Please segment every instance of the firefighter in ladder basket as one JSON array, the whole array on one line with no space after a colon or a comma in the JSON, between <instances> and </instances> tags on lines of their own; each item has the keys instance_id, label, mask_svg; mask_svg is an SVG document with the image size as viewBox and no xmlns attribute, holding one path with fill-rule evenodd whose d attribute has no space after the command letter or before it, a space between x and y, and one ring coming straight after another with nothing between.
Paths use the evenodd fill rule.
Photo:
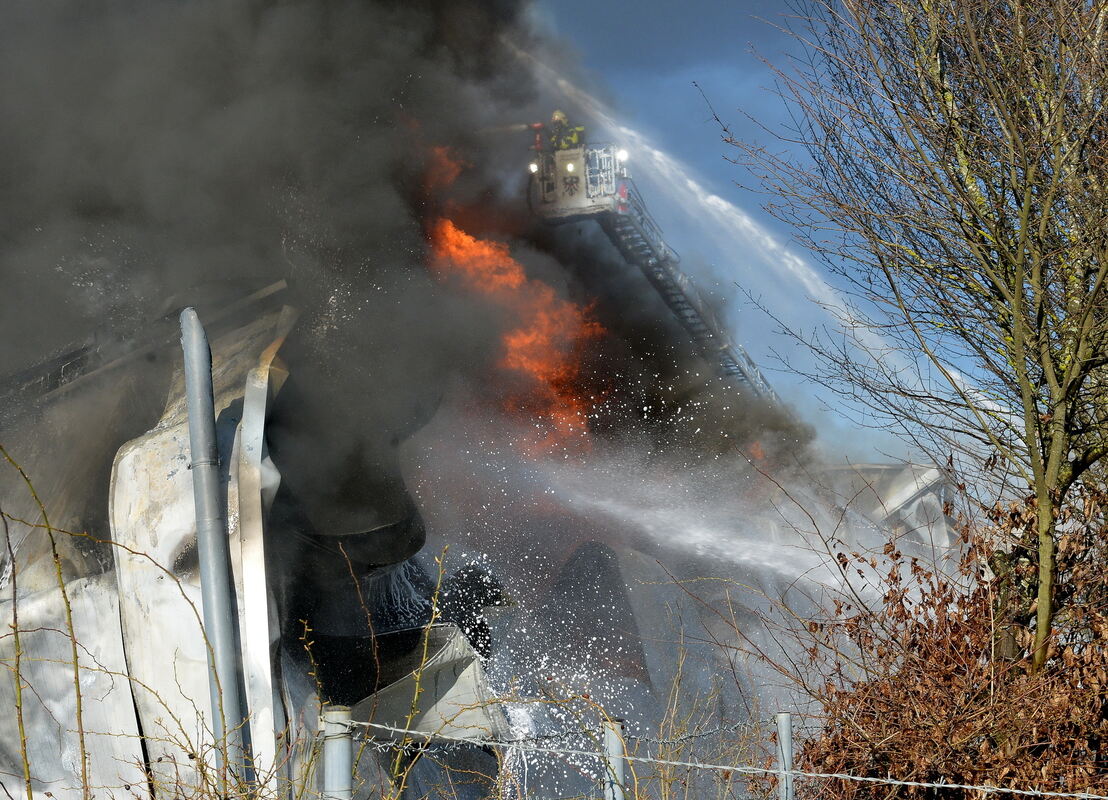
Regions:
<instances>
[{"instance_id":1,"label":"firefighter in ladder basket","mask_svg":"<svg viewBox=\"0 0 1108 800\"><path fill-rule=\"evenodd\" d=\"M584 136L585 130L583 126L570 126L566 115L562 110L557 110L552 113L549 134L549 140L553 151L566 150L582 146L584 142Z\"/></svg>"}]
</instances>

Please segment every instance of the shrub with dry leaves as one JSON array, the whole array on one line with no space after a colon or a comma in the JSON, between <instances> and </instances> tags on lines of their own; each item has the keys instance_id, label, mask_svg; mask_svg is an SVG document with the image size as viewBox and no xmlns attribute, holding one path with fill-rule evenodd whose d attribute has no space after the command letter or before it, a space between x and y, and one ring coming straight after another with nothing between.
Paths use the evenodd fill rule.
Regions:
<instances>
[{"instance_id":1,"label":"shrub with dry leaves","mask_svg":"<svg viewBox=\"0 0 1108 800\"><path fill-rule=\"evenodd\" d=\"M1040 670L1032 669L1037 574L1034 499L993 510L987 527L963 531L965 548L957 569L947 575L887 546L885 555L892 566L882 579L883 599L877 609L854 611L821 623L829 640L839 642L842 659L822 685L806 685L824 711L824 728L803 746L797 760L797 769L926 782L945 782L1053 791L1108 794L1108 516L1108 494L1082 486L1063 510L1059 526L1059 586L1065 588L1054 616L1047 659ZM848 800L890 797L961 797L970 793L954 789L931 790L839 780L808 779L797 782L797 796ZM871 556L853 553L846 558L871 563Z\"/></svg>"}]
</instances>

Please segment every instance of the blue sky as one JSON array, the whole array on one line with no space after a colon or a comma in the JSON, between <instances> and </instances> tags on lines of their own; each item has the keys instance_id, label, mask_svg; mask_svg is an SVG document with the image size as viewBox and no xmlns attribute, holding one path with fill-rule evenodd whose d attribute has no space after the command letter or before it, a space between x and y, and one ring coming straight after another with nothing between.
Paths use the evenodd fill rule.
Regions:
<instances>
[{"instance_id":1,"label":"blue sky","mask_svg":"<svg viewBox=\"0 0 1108 800\"><path fill-rule=\"evenodd\" d=\"M632 171L668 240L683 256L683 267L704 286L733 298L728 305L733 335L765 369L776 389L819 431L826 448L856 460L885 460L883 453L906 456L904 445L878 432L859 431L845 419L823 408L841 401L781 369L770 354L772 349L803 365L807 355L775 335L773 322L746 302L734 285L738 283L791 325L809 330L830 320L810 299L828 300L830 287L821 283L830 278L798 245L790 244L791 232L760 209L764 198L735 184L748 179L742 169L726 160L734 151L721 141L720 129L694 82L699 85L717 113L740 138L778 146L751 118L774 129L782 123L786 112L780 99L772 93L773 76L760 57L785 64L792 41L773 25L785 23L788 10L783 0L644 0L538 0L533 11L537 25L560 39L575 55L585 71L585 88L609 106L613 117L659 151L652 159L630 147Z\"/></svg>"}]
</instances>

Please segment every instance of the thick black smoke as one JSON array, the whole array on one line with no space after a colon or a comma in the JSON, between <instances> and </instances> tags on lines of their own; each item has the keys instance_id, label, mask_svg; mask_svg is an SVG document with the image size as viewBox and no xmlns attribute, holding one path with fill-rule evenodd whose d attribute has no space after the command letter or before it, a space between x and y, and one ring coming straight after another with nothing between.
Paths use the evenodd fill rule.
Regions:
<instances>
[{"instance_id":1,"label":"thick black smoke","mask_svg":"<svg viewBox=\"0 0 1108 800\"><path fill-rule=\"evenodd\" d=\"M448 315L444 324L428 327L430 295L421 266L424 247L416 197L426 147L463 141L501 117L536 101L525 75L502 52L500 36L520 38L518 2L220 1L50 0L5 4L0 29L0 280L6 298L0 340L0 374L25 365L93 330L127 330L206 281L289 279L312 315L363 328L371 341L375 320L404 309L388 330L405 329L388 346L413 357L438 349L426 341L448 327L450 342L474 328Z\"/></svg>"},{"instance_id":2,"label":"thick black smoke","mask_svg":"<svg viewBox=\"0 0 1108 800\"><path fill-rule=\"evenodd\" d=\"M381 433L355 446L368 471L386 467L396 440L428 417L451 368L488 361L498 333L497 319L474 299L439 290L426 272L424 172L430 148L444 144L482 155L489 149L472 146L489 127L531 119L528 108L539 103L526 74L505 51L503 38L527 44L515 0L377 0L230 0L50 0L5 5L0 22L0 274L5 300L0 330L0 374L25 367L94 332L102 338L140 336L145 322L189 303L227 304L251 289L285 278L302 316L286 351L296 382L289 391L307 405L286 415L320 421L289 433L317 452L334 443L316 438L330 429L343 447L367 429Z\"/></svg>"}]
</instances>

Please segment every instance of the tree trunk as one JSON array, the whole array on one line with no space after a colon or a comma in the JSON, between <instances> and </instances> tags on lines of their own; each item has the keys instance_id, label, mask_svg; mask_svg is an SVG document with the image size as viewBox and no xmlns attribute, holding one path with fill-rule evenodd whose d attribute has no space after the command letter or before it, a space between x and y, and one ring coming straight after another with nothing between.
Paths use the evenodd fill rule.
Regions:
<instances>
[{"instance_id":1,"label":"tree trunk","mask_svg":"<svg viewBox=\"0 0 1108 800\"><path fill-rule=\"evenodd\" d=\"M1055 569L1054 506L1048 489L1038 492L1037 520L1038 524L1038 584L1036 604L1036 625L1033 645L1032 670L1039 671L1045 663L1049 648L1049 639L1053 616L1053 588Z\"/></svg>"}]
</instances>

